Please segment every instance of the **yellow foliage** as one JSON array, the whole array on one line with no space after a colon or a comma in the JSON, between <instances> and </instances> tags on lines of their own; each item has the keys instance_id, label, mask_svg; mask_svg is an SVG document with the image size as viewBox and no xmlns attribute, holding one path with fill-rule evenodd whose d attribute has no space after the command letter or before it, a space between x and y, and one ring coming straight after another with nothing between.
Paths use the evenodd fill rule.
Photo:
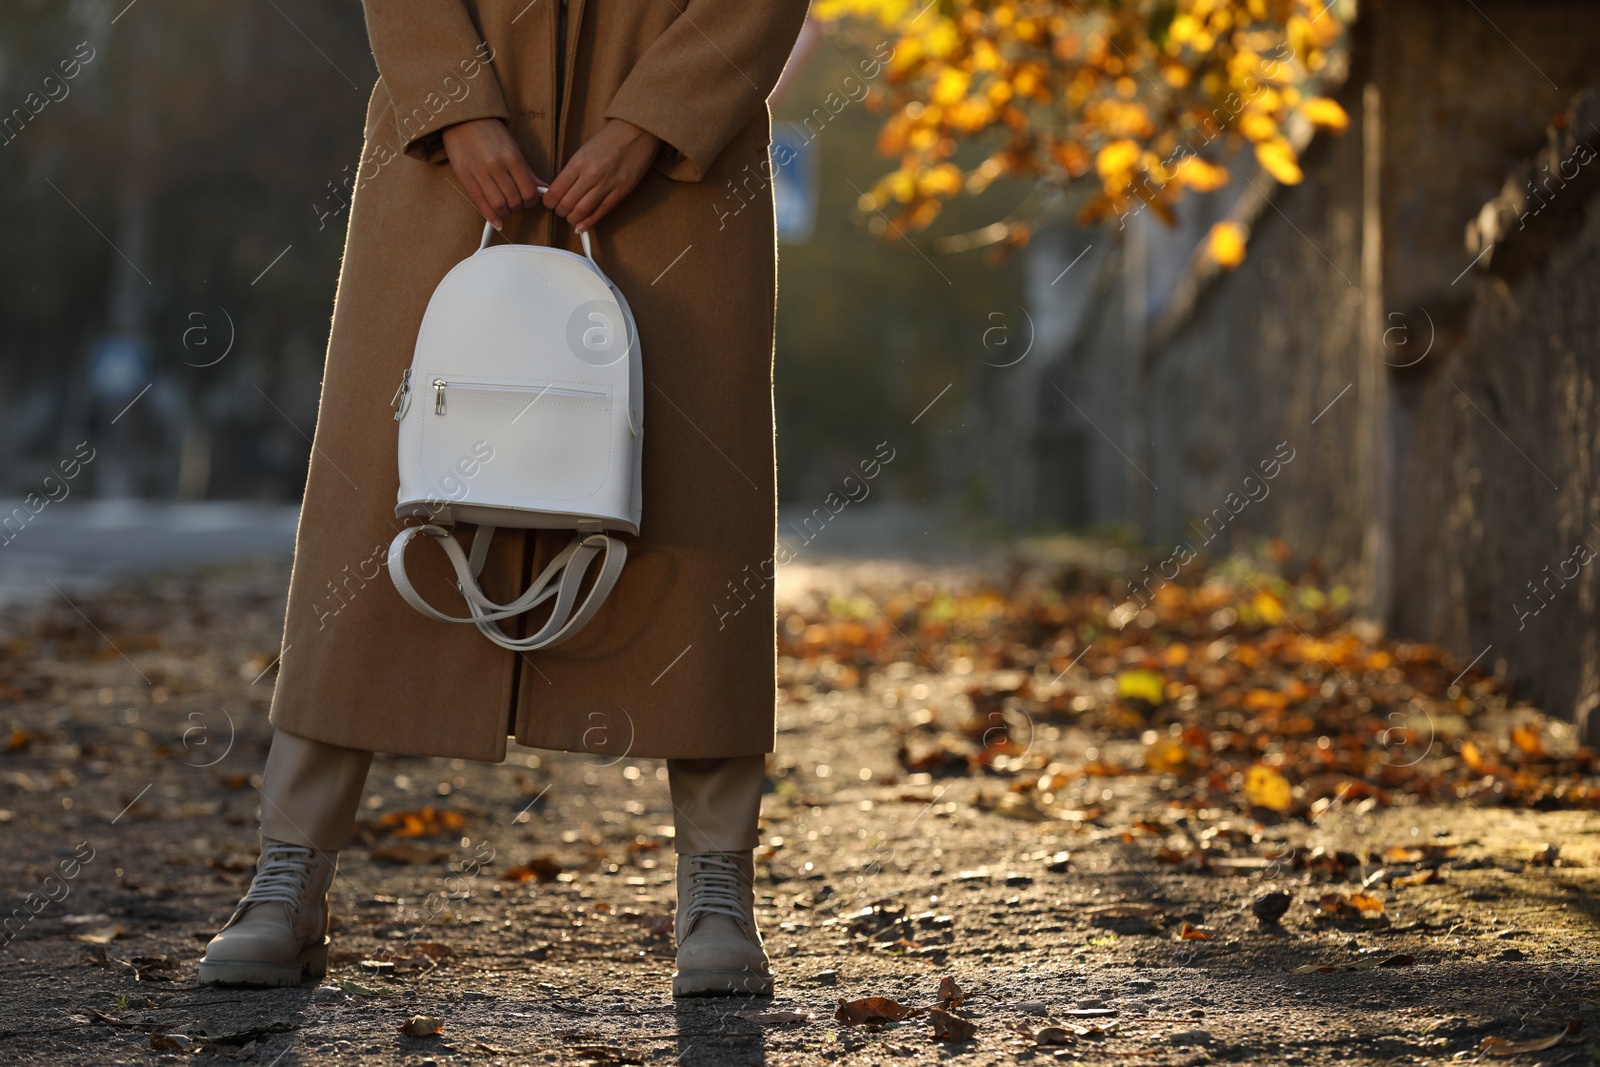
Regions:
<instances>
[{"instance_id":1,"label":"yellow foliage","mask_svg":"<svg viewBox=\"0 0 1600 1067\"><path fill-rule=\"evenodd\" d=\"M1148 747L1145 754L1146 768L1155 773L1169 773L1183 768L1189 761L1189 749L1177 739L1169 737L1161 737Z\"/></svg>"},{"instance_id":2,"label":"yellow foliage","mask_svg":"<svg viewBox=\"0 0 1600 1067\"><path fill-rule=\"evenodd\" d=\"M1226 185L1229 180L1229 174L1226 169L1195 156L1189 156L1179 162L1175 167L1174 181L1200 192L1210 191ZM1242 251L1242 240L1240 246Z\"/></svg>"},{"instance_id":3,"label":"yellow foliage","mask_svg":"<svg viewBox=\"0 0 1600 1067\"><path fill-rule=\"evenodd\" d=\"M1138 163L1141 153L1140 145L1132 140L1126 139L1112 142L1101 149L1096 158L1096 169L1109 188L1115 183L1119 187L1126 184L1129 172Z\"/></svg>"},{"instance_id":4,"label":"yellow foliage","mask_svg":"<svg viewBox=\"0 0 1600 1067\"><path fill-rule=\"evenodd\" d=\"M1254 110L1249 110L1240 115L1237 121L1238 130L1251 141L1260 142L1268 141L1278 136L1278 124L1270 115Z\"/></svg>"},{"instance_id":5,"label":"yellow foliage","mask_svg":"<svg viewBox=\"0 0 1600 1067\"><path fill-rule=\"evenodd\" d=\"M1273 178L1285 185L1299 184L1304 175L1298 164L1295 152L1287 140L1281 136L1256 145L1255 152L1258 160Z\"/></svg>"},{"instance_id":6,"label":"yellow foliage","mask_svg":"<svg viewBox=\"0 0 1600 1067\"><path fill-rule=\"evenodd\" d=\"M930 101L936 104L950 105L964 98L970 83L970 76L964 71L946 66L940 73L929 95Z\"/></svg>"},{"instance_id":7,"label":"yellow foliage","mask_svg":"<svg viewBox=\"0 0 1600 1067\"><path fill-rule=\"evenodd\" d=\"M1299 110L1315 125L1338 132L1344 131L1349 125L1348 115L1338 103L1325 97L1315 97L1304 100Z\"/></svg>"},{"instance_id":8,"label":"yellow foliage","mask_svg":"<svg viewBox=\"0 0 1600 1067\"><path fill-rule=\"evenodd\" d=\"M934 218L943 199L983 192L997 174L1065 186L1082 176L1099 186L1088 190L1086 220L1148 208L1166 220L1185 192L1217 189L1229 179L1224 169L1197 157L1240 142L1251 143L1262 166L1280 183L1293 184L1302 178L1297 156L1281 132L1286 119L1298 112L1320 129L1342 131L1350 120L1317 80L1346 27L1324 0L946 0L814 0L812 14L877 58L872 97L887 106L878 148L904 171L876 188L878 206L893 200L905 205L896 222L913 228ZM1000 171L956 177L946 168L968 142L982 144L1004 162ZM1213 228L1205 246L1212 259L1231 266L1244 254L1243 232L1227 225ZM1022 244L1030 227L1027 220L1007 226L1005 241ZM858 35L845 24L864 25Z\"/></svg>"},{"instance_id":9,"label":"yellow foliage","mask_svg":"<svg viewBox=\"0 0 1600 1067\"><path fill-rule=\"evenodd\" d=\"M1153 706L1163 703L1165 686L1163 676L1155 672L1146 670L1131 670L1120 672L1117 676L1118 696L1129 699L1139 699Z\"/></svg>"},{"instance_id":10,"label":"yellow foliage","mask_svg":"<svg viewBox=\"0 0 1600 1067\"><path fill-rule=\"evenodd\" d=\"M1247 800L1253 805L1280 812L1288 810L1293 804L1292 787L1286 778L1278 771L1260 764L1251 766L1247 774L1244 787Z\"/></svg>"}]
</instances>

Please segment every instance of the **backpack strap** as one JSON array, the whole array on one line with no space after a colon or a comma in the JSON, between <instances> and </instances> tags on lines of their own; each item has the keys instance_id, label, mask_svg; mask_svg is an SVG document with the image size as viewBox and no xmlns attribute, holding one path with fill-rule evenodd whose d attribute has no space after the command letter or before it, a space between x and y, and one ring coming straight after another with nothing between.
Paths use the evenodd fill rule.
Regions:
<instances>
[{"instance_id":1,"label":"backpack strap","mask_svg":"<svg viewBox=\"0 0 1600 1067\"><path fill-rule=\"evenodd\" d=\"M552 558L527 591L507 604L497 604L484 594L478 581L495 528L481 525L475 536L470 558L447 528L429 524L405 527L392 541L387 562L396 589L409 604L426 616L445 622L471 622L494 643L514 651L529 651L554 646L571 637L594 616L613 588L626 560L626 545L603 533L578 534L562 551ZM404 553L409 542L420 533L440 542L456 574L459 590L467 601L469 616L449 616L433 607L418 593L405 570ZM523 614L553 597L557 599L549 617L536 633L521 639L509 637L496 624L498 620ZM581 582L595 556L603 553L594 585L574 613L573 608Z\"/></svg>"}]
</instances>

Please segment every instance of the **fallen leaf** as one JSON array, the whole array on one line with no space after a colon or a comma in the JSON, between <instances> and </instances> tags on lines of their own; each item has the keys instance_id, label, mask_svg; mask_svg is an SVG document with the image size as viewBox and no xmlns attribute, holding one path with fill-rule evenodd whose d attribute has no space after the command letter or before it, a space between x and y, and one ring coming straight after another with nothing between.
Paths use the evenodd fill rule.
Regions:
<instances>
[{"instance_id":1,"label":"fallen leaf","mask_svg":"<svg viewBox=\"0 0 1600 1067\"><path fill-rule=\"evenodd\" d=\"M1082 1027L1073 1027L1073 1033L1080 1037L1108 1035L1116 1032L1120 1025L1120 1021L1115 1020L1105 1023L1095 1023Z\"/></svg>"},{"instance_id":2,"label":"fallen leaf","mask_svg":"<svg viewBox=\"0 0 1600 1067\"><path fill-rule=\"evenodd\" d=\"M871 996L847 1002L840 1000L834 1018L848 1025L865 1025L876 1027L886 1022L904 1020L921 1014L921 1009L902 1004L890 998Z\"/></svg>"},{"instance_id":3,"label":"fallen leaf","mask_svg":"<svg viewBox=\"0 0 1600 1067\"><path fill-rule=\"evenodd\" d=\"M1527 755L1535 757L1541 757L1545 755L1545 751L1539 729L1536 725L1523 723L1513 727L1510 734L1510 739L1514 746Z\"/></svg>"},{"instance_id":4,"label":"fallen leaf","mask_svg":"<svg viewBox=\"0 0 1600 1067\"><path fill-rule=\"evenodd\" d=\"M951 1014L938 1008L928 1010L928 1015L932 1023L934 1039L940 1041L963 1042L971 1040L976 1032L976 1025L969 1020Z\"/></svg>"},{"instance_id":5,"label":"fallen leaf","mask_svg":"<svg viewBox=\"0 0 1600 1067\"><path fill-rule=\"evenodd\" d=\"M346 979L335 979L336 983L345 994L351 996L384 997L393 995L385 991L376 990Z\"/></svg>"},{"instance_id":6,"label":"fallen leaf","mask_svg":"<svg viewBox=\"0 0 1600 1067\"><path fill-rule=\"evenodd\" d=\"M1359 892L1347 896L1337 892L1329 892L1319 897L1319 905L1324 913L1336 919L1352 919L1373 918L1381 916L1384 910L1383 902L1373 895Z\"/></svg>"},{"instance_id":7,"label":"fallen leaf","mask_svg":"<svg viewBox=\"0 0 1600 1067\"><path fill-rule=\"evenodd\" d=\"M435 1017L418 1015L413 1017L398 1027L399 1032L405 1035L419 1038L437 1035L441 1031L443 1023L442 1019Z\"/></svg>"},{"instance_id":8,"label":"fallen leaf","mask_svg":"<svg viewBox=\"0 0 1600 1067\"><path fill-rule=\"evenodd\" d=\"M1188 747L1180 740L1169 737L1160 737L1146 749L1145 756L1146 769L1156 773L1170 773L1184 768L1190 761L1190 753Z\"/></svg>"},{"instance_id":9,"label":"fallen leaf","mask_svg":"<svg viewBox=\"0 0 1600 1067\"><path fill-rule=\"evenodd\" d=\"M1213 933L1185 922L1181 927L1178 935L1181 940L1209 940L1214 938Z\"/></svg>"},{"instance_id":10,"label":"fallen leaf","mask_svg":"<svg viewBox=\"0 0 1600 1067\"><path fill-rule=\"evenodd\" d=\"M936 1006L941 1009L947 1009L960 1006L967 997L967 993L961 989L954 979L949 976L941 977L937 995Z\"/></svg>"},{"instance_id":11,"label":"fallen leaf","mask_svg":"<svg viewBox=\"0 0 1600 1067\"><path fill-rule=\"evenodd\" d=\"M813 1017L811 1013L804 1013L789 1011L765 1011L753 1010L732 1013L736 1017L756 1025L777 1025L809 1022Z\"/></svg>"},{"instance_id":12,"label":"fallen leaf","mask_svg":"<svg viewBox=\"0 0 1600 1067\"><path fill-rule=\"evenodd\" d=\"M1049 1026L1030 1034L1036 1046L1043 1047L1068 1045L1071 1040L1071 1034L1063 1027Z\"/></svg>"},{"instance_id":13,"label":"fallen leaf","mask_svg":"<svg viewBox=\"0 0 1600 1067\"><path fill-rule=\"evenodd\" d=\"M1254 764L1247 773L1244 789L1247 800L1253 805L1280 812L1288 810L1293 804L1292 787L1286 778L1278 771L1260 764Z\"/></svg>"},{"instance_id":14,"label":"fallen leaf","mask_svg":"<svg viewBox=\"0 0 1600 1067\"><path fill-rule=\"evenodd\" d=\"M1495 1056L1507 1056L1544 1051L1559 1045L1568 1038L1576 1035L1582 1030L1582 1022L1578 1020L1571 1020L1563 1031L1543 1038L1515 1041L1493 1035L1484 1037L1478 1047L1483 1051Z\"/></svg>"},{"instance_id":15,"label":"fallen leaf","mask_svg":"<svg viewBox=\"0 0 1600 1067\"><path fill-rule=\"evenodd\" d=\"M133 969L135 981L172 981L172 977L179 969L178 961L166 956L134 956L126 962Z\"/></svg>"},{"instance_id":16,"label":"fallen leaf","mask_svg":"<svg viewBox=\"0 0 1600 1067\"><path fill-rule=\"evenodd\" d=\"M123 935L125 929L120 925L109 925L89 930L73 936L75 940L98 945L105 945Z\"/></svg>"},{"instance_id":17,"label":"fallen leaf","mask_svg":"<svg viewBox=\"0 0 1600 1067\"><path fill-rule=\"evenodd\" d=\"M501 880L522 882L534 879L543 882L554 881L564 868L550 854L546 853L529 860L527 864L511 867L500 875Z\"/></svg>"},{"instance_id":18,"label":"fallen leaf","mask_svg":"<svg viewBox=\"0 0 1600 1067\"><path fill-rule=\"evenodd\" d=\"M1428 869L1410 875L1398 876L1390 880L1390 886L1408 887L1434 883L1441 880L1439 873L1436 869Z\"/></svg>"},{"instance_id":19,"label":"fallen leaf","mask_svg":"<svg viewBox=\"0 0 1600 1067\"><path fill-rule=\"evenodd\" d=\"M420 809L385 813L372 825L376 831L402 838L457 836L465 825L464 816L459 812L447 809L437 809L429 805Z\"/></svg>"},{"instance_id":20,"label":"fallen leaf","mask_svg":"<svg viewBox=\"0 0 1600 1067\"><path fill-rule=\"evenodd\" d=\"M1358 892L1350 894L1348 898L1349 904L1357 909L1365 915L1372 914L1382 914L1384 910L1384 904L1379 898L1371 894Z\"/></svg>"},{"instance_id":21,"label":"fallen leaf","mask_svg":"<svg viewBox=\"0 0 1600 1067\"><path fill-rule=\"evenodd\" d=\"M1161 674L1146 670L1121 671L1117 676L1117 692L1120 697L1139 700L1152 706L1157 706L1164 702L1165 680Z\"/></svg>"}]
</instances>

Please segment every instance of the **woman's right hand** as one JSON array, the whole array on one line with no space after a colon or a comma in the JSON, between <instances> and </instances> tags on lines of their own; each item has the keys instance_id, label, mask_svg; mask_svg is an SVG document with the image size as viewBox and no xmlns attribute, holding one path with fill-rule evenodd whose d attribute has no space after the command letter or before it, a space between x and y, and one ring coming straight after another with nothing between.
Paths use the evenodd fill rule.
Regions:
<instances>
[{"instance_id":1,"label":"woman's right hand","mask_svg":"<svg viewBox=\"0 0 1600 1067\"><path fill-rule=\"evenodd\" d=\"M499 230L514 211L530 207L541 200L537 187L548 184L535 176L503 120L494 117L467 121L447 127L441 132L448 159L467 194L488 222Z\"/></svg>"}]
</instances>

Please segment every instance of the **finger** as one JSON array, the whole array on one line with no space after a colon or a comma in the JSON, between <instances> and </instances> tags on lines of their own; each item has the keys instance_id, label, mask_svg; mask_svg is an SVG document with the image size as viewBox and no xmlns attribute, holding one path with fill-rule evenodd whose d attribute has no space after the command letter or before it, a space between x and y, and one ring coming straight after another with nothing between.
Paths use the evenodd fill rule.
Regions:
<instances>
[{"instance_id":1,"label":"finger","mask_svg":"<svg viewBox=\"0 0 1600 1067\"><path fill-rule=\"evenodd\" d=\"M565 219L571 219L574 211L586 196L590 195L599 185L599 176L585 171L579 171L555 208L557 214Z\"/></svg>"},{"instance_id":2,"label":"finger","mask_svg":"<svg viewBox=\"0 0 1600 1067\"><path fill-rule=\"evenodd\" d=\"M546 184L537 178L519 151L510 169L511 175L518 190L523 208L528 208L540 200L538 186Z\"/></svg>"},{"instance_id":3,"label":"finger","mask_svg":"<svg viewBox=\"0 0 1600 1067\"><path fill-rule=\"evenodd\" d=\"M473 175L465 173L459 175L468 197L484 218L498 230L502 228L502 222L491 206L488 198L484 193Z\"/></svg>"},{"instance_id":4,"label":"finger","mask_svg":"<svg viewBox=\"0 0 1600 1067\"><path fill-rule=\"evenodd\" d=\"M579 203L568 218L577 232L581 232L596 221L604 214L603 207L612 201L616 191L603 185L596 185Z\"/></svg>"},{"instance_id":5,"label":"finger","mask_svg":"<svg viewBox=\"0 0 1600 1067\"><path fill-rule=\"evenodd\" d=\"M472 175L479 187L485 201L497 222L503 224L509 217L510 211L505 192L495 177L492 166L485 165L474 169Z\"/></svg>"},{"instance_id":6,"label":"finger","mask_svg":"<svg viewBox=\"0 0 1600 1067\"><path fill-rule=\"evenodd\" d=\"M575 179L577 173L570 160L566 167L562 168L553 181L549 183L546 193L542 196L542 201L545 207L554 210Z\"/></svg>"},{"instance_id":7,"label":"finger","mask_svg":"<svg viewBox=\"0 0 1600 1067\"><path fill-rule=\"evenodd\" d=\"M509 219L511 214L522 207L523 199L514 177L508 169L499 165L489 165L487 177L497 191L501 204L505 219Z\"/></svg>"}]
</instances>

